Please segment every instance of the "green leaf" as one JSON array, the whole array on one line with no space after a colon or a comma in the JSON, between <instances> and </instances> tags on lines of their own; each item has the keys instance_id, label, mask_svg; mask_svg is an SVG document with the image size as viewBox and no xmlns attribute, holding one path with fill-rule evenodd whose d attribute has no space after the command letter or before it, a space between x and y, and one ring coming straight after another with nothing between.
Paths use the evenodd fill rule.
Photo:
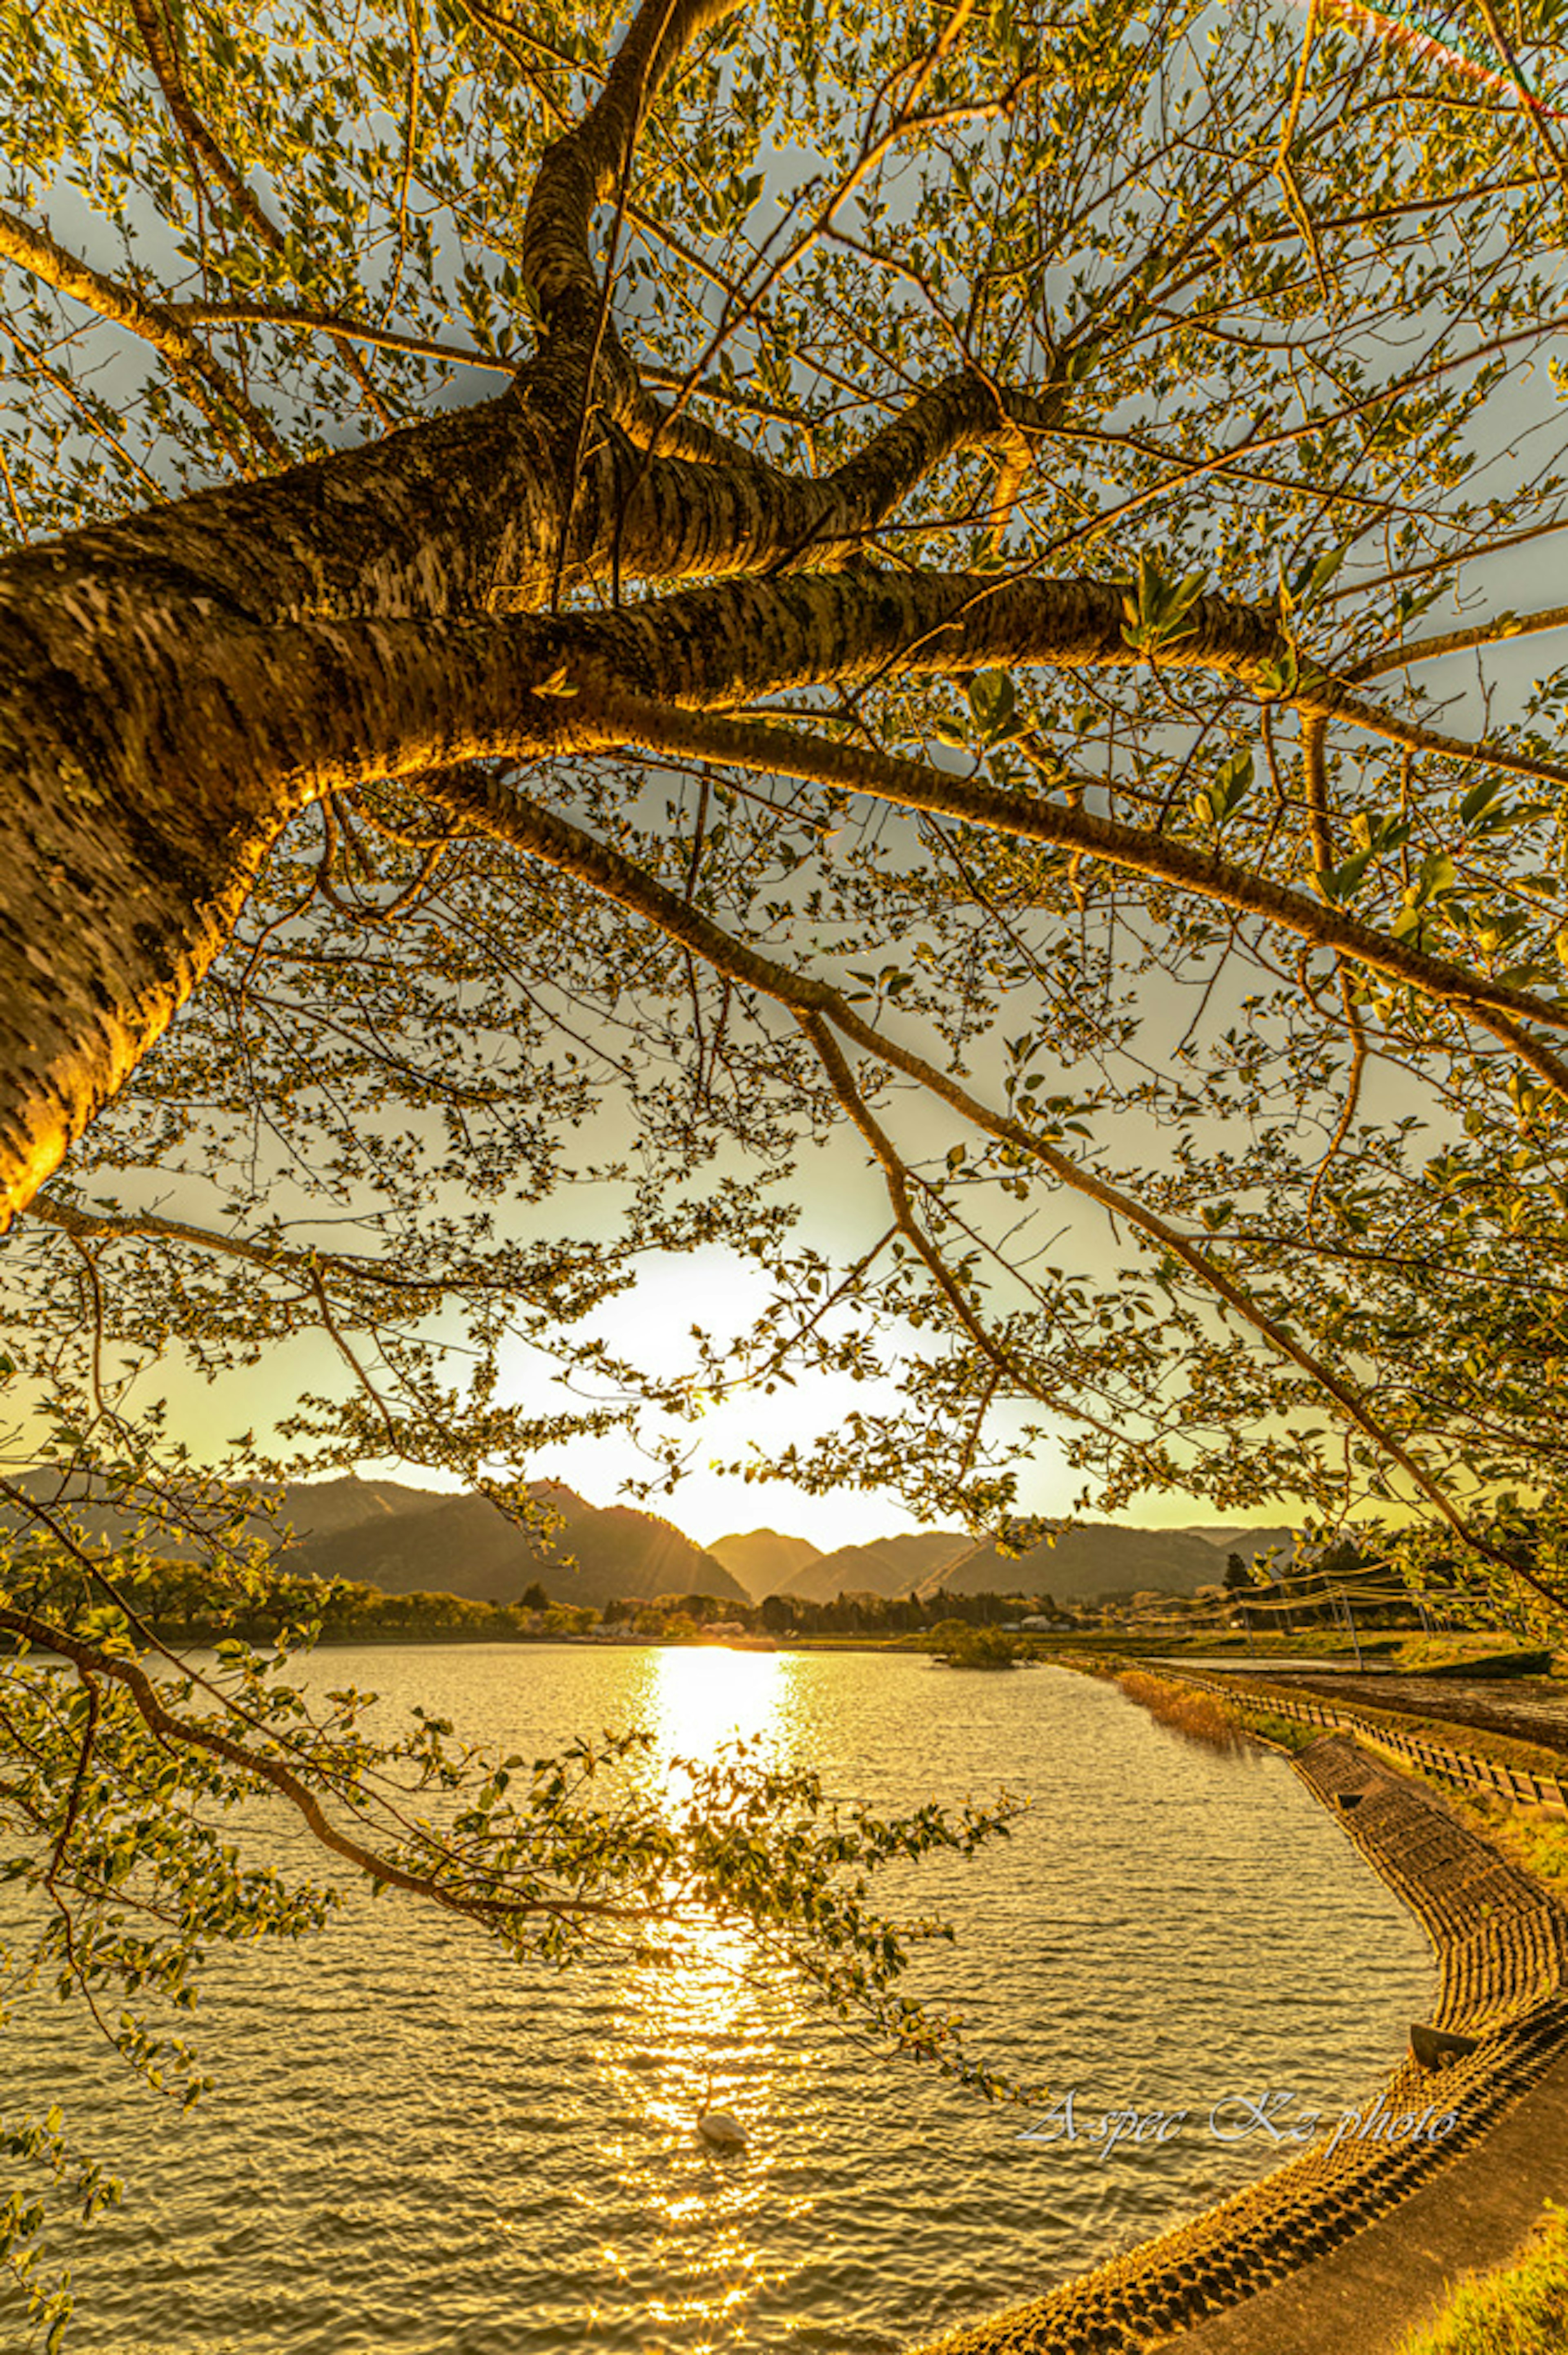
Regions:
<instances>
[{"instance_id":1,"label":"green leaf","mask_svg":"<svg viewBox=\"0 0 1568 2355\"><path fill-rule=\"evenodd\" d=\"M1457 873L1452 858L1446 852L1439 851L1428 856L1422 864L1414 888L1414 906L1423 907L1444 897L1457 888Z\"/></svg>"},{"instance_id":2,"label":"green leaf","mask_svg":"<svg viewBox=\"0 0 1568 2355\"><path fill-rule=\"evenodd\" d=\"M1468 829L1484 810L1488 809L1503 788L1505 781L1499 774L1481 780L1467 793L1459 805L1459 816L1462 824Z\"/></svg>"},{"instance_id":3,"label":"green leaf","mask_svg":"<svg viewBox=\"0 0 1568 2355\"><path fill-rule=\"evenodd\" d=\"M1344 903L1352 898L1376 853L1369 847L1359 851L1333 868L1315 872L1314 879L1321 894L1326 900L1338 903Z\"/></svg>"},{"instance_id":4,"label":"green leaf","mask_svg":"<svg viewBox=\"0 0 1568 2355\"><path fill-rule=\"evenodd\" d=\"M1292 646L1287 648L1280 655L1259 666L1255 676L1259 690L1266 697L1284 697L1294 692L1298 683L1299 668L1296 649Z\"/></svg>"},{"instance_id":5,"label":"green leaf","mask_svg":"<svg viewBox=\"0 0 1568 2355\"><path fill-rule=\"evenodd\" d=\"M1244 749L1233 755L1223 764L1210 791L1210 798L1216 822L1222 823L1237 810L1247 798L1253 787L1255 773L1253 755Z\"/></svg>"},{"instance_id":6,"label":"green leaf","mask_svg":"<svg viewBox=\"0 0 1568 2355\"><path fill-rule=\"evenodd\" d=\"M1302 602L1306 602L1318 596L1338 574L1349 551L1348 542L1321 557L1311 566L1302 594Z\"/></svg>"}]
</instances>

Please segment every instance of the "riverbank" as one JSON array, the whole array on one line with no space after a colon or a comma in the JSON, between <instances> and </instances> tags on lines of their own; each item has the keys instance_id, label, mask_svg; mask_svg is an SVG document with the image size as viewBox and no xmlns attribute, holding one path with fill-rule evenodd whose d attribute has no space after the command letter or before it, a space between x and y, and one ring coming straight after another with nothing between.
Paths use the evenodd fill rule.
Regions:
<instances>
[{"instance_id":1,"label":"riverbank","mask_svg":"<svg viewBox=\"0 0 1568 2355\"><path fill-rule=\"evenodd\" d=\"M1344 2245L1227 2311L1173 2336L1148 2342L1152 2355L1398 2355L1412 2329L1427 2329L1442 2317L1461 2277L1505 2266L1520 2255L1548 2200L1561 2198L1568 2138L1568 2054L1563 2054L1481 2139L1388 2215L1368 2225Z\"/></svg>"},{"instance_id":2,"label":"riverbank","mask_svg":"<svg viewBox=\"0 0 1568 2355\"><path fill-rule=\"evenodd\" d=\"M1393 2122L1431 2115L1435 2101L1455 2123L1439 2139L1407 2134L1319 2141L1285 2167L1181 2225L1031 2302L942 2337L926 2355L1147 2355L1157 2347L1180 2355L1286 2355L1260 2304L1275 2286L1290 2282L1334 2324L1310 2344L1310 2355L1372 2355L1378 2341L1345 2334L1345 2307L1330 2301L1323 2261L1341 2252L1336 2272L1353 2307L1357 2277L1383 2281L1382 2306L1420 2320L1432 2307L1431 2267L1418 2254L1445 2217L1457 2225L1466 2206L1457 2170L1496 2188L1495 2230L1505 2241L1493 2257L1456 2253L1451 2270L1504 2258L1523 2236L1540 2202L1523 2172L1511 2207L1507 2179L1487 2157L1488 2138L1538 2086L1544 2095L1511 2131L1528 2144L1561 2152L1559 2102L1568 2103L1568 1916L1553 1897L1459 1819L1435 1793L1336 1733L1314 1742L1294 1759L1296 1769L1371 1864L1415 1913L1434 1945L1441 1977L1434 2027L1469 2041L1441 2070L1427 2073L1410 2056L1391 2073L1379 2100ZM1235 2325L1232 2337L1204 2338L1220 2318ZM1406 2204L1431 2189L1420 2212ZM1449 2269L1440 2237L1436 2265Z\"/></svg>"}]
</instances>

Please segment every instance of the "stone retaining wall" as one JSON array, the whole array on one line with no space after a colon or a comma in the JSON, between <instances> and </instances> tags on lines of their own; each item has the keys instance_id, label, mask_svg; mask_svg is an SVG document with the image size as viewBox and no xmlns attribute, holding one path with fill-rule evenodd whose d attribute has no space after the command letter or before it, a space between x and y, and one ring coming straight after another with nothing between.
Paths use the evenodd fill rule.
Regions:
<instances>
[{"instance_id":1,"label":"stone retaining wall","mask_svg":"<svg viewBox=\"0 0 1568 2355\"><path fill-rule=\"evenodd\" d=\"M1383 2104L1393 2117L1425 2112L1434 2101L1458 2114L1458 2126L1438 2142L1321 2141L1285 2166L1193 2219L1030 2302L948 2334L924 2355L1137 2355L1321 2255L1393 2209L1462 2149L1474 2145L1568 2044L1568 1916L1552 1896L1450 1815L1432 1793L1380 1764L1345 1736L1330 1736L1297 1755L1295 1766L1374 1869L1414 1912L1433 1941L1441 1971L1436 2026L1477 2040L1476 2049L1431 2073L1406 2058L1383 2088Z\"/></svg>"}]
</instances>

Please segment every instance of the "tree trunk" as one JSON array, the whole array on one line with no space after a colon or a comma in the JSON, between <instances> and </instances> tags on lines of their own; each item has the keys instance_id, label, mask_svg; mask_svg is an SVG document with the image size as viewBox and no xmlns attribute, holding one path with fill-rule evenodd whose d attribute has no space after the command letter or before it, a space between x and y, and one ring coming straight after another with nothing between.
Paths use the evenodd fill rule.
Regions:
<instances>
[{"instance_id":1,"label":"tree trunk","mask_svg":"<svg viewBox=\"0 0 1568 2355\"><path fill-rule=\"evenodd\" d=\"M418 708L418 683L377 676L376 642L333 644L330 623L444 616L459 657L440 666L448 694L461 673L462 617L534 610L620 564L630 579L838 560L853 499L839 485L793 482L745 460L715 465L646 454L599 417L579 465L572 420L542 412L541 367L500 399L265 481L221 489L23 553L0 565L0 630L8 657L0 700L0 745L12 780L0 824L0 1229L26 1203L165 1026L228 935L269 844L305 801L334 781L333 764L385 740L389 687L403 698L418 765L435 765L445 746L440 715Z\"/></svg>"}]
</instances>

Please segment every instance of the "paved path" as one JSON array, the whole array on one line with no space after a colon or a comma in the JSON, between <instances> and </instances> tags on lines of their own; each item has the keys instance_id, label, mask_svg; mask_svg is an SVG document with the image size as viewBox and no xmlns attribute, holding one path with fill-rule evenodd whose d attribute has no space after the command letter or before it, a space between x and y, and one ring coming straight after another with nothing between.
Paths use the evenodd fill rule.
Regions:
<instances>
[{"instance_id":1,"label":"paved path","mask_svg":"<svg viewBox=\"0 0 1568 2355\"><path fill-rule=\"evenodd\" d=\"M1563 2058L1470 2150L1464 2152L1394 2211L1319 2260L1198 2326L1145 2343L1163 2355L1393 2355L1411 2328L1433 2321L1464 2272L1490 2270L1506 2264L1527 2246L1546 2200L1568 2200L1568 2057Z\"/></svg>"}]
</instances>

